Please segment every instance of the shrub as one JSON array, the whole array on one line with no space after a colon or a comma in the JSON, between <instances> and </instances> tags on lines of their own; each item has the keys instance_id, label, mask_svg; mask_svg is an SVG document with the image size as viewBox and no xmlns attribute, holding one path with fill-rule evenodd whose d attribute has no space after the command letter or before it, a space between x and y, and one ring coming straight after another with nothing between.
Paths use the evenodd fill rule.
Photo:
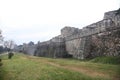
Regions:
<instances>
[{"instance_id":1,"label":"shrub","mask_svg":"<svg viewBox=\"0 0 120 80\"><path fill-rule=\"evenodd\" d=\"M0 59L0 66L2 66L2 59Z\"/></svg>"}]
</instances>

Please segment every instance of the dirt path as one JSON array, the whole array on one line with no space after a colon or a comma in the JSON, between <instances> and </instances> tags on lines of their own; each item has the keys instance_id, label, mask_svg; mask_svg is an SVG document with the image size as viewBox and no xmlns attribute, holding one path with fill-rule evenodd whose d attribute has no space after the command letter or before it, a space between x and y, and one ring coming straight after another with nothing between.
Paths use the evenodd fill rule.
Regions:
<instances>
[{"instance_id":1,"label":"dirt path","mask_svg":"<svg viewBox=\"0 0 120 80\"><path fill-rule=\"evenodd\" d=\"M9 54L7 53L3 53L1 54L0 55L1 56Z\"/></svg>"},{"instance_id":2,"label":"dirt path","mask_svg":"<svg viewBox=\"0 0 120 80\"><path fill-rule=\"evenodd\" d=\"M93 77L98 76L102 77L109 78L110 76L106 74L95 71L92 70L87 68L80 67L78 68L79 67L68 66L66 65L62 66L58 64L51 62L46 62L46 63L51 65L54 66L66 69L76 71L87 75Z\"/></svg>"},{"instance_id":3,"label":"dirt path","mask_svg":"<svg viewBox=\"0 0 120 80\"><path fill-rule=\"evenodd\" d=\"M42 60L44 61L40 60L39 60L35 58L33 58L29 56L29 57L26 58L31 59L38 62L43 62L47 64L49 64L56 67L63 68L65 69L74 71L79 72L92 77L99 77L97 76L102 77L108 78L111 77L107 74L101 72L95 71L91 70L93 69L82 67L78 67L65 65L61 65L57 63L48 61L49 60Z\"/></svg>"}]
</instances>

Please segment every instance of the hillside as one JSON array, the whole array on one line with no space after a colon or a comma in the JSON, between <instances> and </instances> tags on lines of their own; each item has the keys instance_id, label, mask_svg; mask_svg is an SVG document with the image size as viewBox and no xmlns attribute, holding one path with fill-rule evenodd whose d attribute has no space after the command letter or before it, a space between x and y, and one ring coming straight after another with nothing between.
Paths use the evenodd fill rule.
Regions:
<instances>
[{"instance_id":1,"label":"hillside","mask_svg":"<svg viewBox=\"0 0 120 80\"><path fill-rule=\"evenodd\" d=\"M17 52L11 60L7 58L7 55L1 56L3 65L1 66L0 67L0 80L118 80L120 79L119 74L120 76L120 65L118 64L107 64L99 63L99 58L93 60L87 61L83 61L72 59L56 59L48 58L38 57L30 56L22 54L19 54ZM97 59L98 61L98 62L96 61ZM98 63L95 63L96 62Z\"/></svg>"}]
</instances>

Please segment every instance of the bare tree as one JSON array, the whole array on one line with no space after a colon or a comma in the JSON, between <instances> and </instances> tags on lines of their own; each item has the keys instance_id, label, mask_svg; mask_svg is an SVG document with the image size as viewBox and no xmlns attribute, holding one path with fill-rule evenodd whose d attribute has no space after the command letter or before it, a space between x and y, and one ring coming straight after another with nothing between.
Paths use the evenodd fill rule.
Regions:
<instances>
[{"instance_id":1,"label":"bare tree","mask_svg":"<svg viewBox=\"0 0 120 80\"><path fill-rule=\"evenodd\" d=\"M4 50L3 45L4 39L2 35L2 30L0 30L0 52L1 54Z\"/></svg>"},{"instance_id":2,"label":"bare tree","mask_svg":"<svg viewBox=\"0 0 120 80\"><path fill-rule=\"evenodd\" d=\"M9 40L4 42L4 47L8 49L8 51L13 50L15 45L15 42L13 40Z\"/></svg>"},{"instance_id":3,"label":"bare tree","mask_svg":"<svg viewBox=\"0 0 120 80\"><path fill-rule=\"evenodd\" d=\"M4 39L2 35L2 31L0 29L0 46L3 46L3 39Z\"/></svg>"}]
</instances>

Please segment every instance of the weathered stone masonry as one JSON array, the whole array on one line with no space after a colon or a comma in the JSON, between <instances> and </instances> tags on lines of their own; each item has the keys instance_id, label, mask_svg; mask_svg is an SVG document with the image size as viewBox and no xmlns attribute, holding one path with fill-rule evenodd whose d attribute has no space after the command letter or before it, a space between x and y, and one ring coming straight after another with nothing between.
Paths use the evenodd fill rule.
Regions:
<instances>
[{"instance_id":1,"label":"weathered stone masonry","mask_svg":"<svg viewBox=\"0 0 120 80\"><path fill-rule=\"evenodd\" d=\"M114 42L116 38L115 36L108 37L108 35L112 34L113 36L115 29L118 33L119 32L120 26L120 14L118 15L116 15L116 12L118 11L112 11L110 12L105 13L104 19L100 21L87 26L82 29L77 30L76 28L69 30L69 29L71 28L67 27L66 27L61 30L63 31L61 31L65 39L66 47L66 49L68 53L73 55L73 57L80 59L88 58L92 57L101 56L110 56L109 52L110 52L112 51L108 51L106 54L104 49L104 51L101 50L106 47L104 46L106 45L98 47L97 52L94 51L95 49L92 50L93 47L92 47L94 43L95 48L101 44L95 44L94 38L98 36L102 38L103 35L110 40L112 39L110 38L113 38L112 42ZM116 51L116 54L115 52L111 53L115 56L116 56L120 55L119 51ZM103 43L105 42L101 40L100 39L101 43L107 44L111 44L113 43L107 43L109 42ZM115 48L108 46L107 47L108 48L107 50L111 49L109 48L115 49ZM117 44L113 44L114 45L118 45L119 43ZM114 35L118 35L120 34L116 34ZM120 38L120 37L116 37L119 38ZM67 28L68 28L69 28L68 30ZM107 36L106 34L107 32ZM96 40L98 40L97 38ZM66 33L68 34L65 34Z\"/></svg>"},{"instance_id":2,"label":"weathered stone masonry","mask_svg":"<svg viewBox=\"0 0 120 80\"><path fill-rule=\"evenodd\" d=\"M65 48L65 43L64 38L60 37L62 36L58 36L48 41L40 43L37 44L37 47L34 55L37 56L50 57L56 58L57 57L67 57L68 55Z\"/></svg>"},{"instance_id":3,"label":"weathered stone masonry","mask_svg":"<svg viewBox=\"0 0 120 80\"><path fill-rule=\"evenodd\" d=\"M105 13L104 18L104 19L100 21L87 26L82 29L80 29L72 27L66 27L61 30L61 35L58 36L53 38L50 40L45 42L41 42L37 44L33 53L33 55L37 56L52 57L68 57L72 55L74 58L81 59L94 57L99 56L120 56L120 35L119 37L120 29L120 14L117 13L118 10L114 11L112 11Z\"/></svg>"}]
</instances>

